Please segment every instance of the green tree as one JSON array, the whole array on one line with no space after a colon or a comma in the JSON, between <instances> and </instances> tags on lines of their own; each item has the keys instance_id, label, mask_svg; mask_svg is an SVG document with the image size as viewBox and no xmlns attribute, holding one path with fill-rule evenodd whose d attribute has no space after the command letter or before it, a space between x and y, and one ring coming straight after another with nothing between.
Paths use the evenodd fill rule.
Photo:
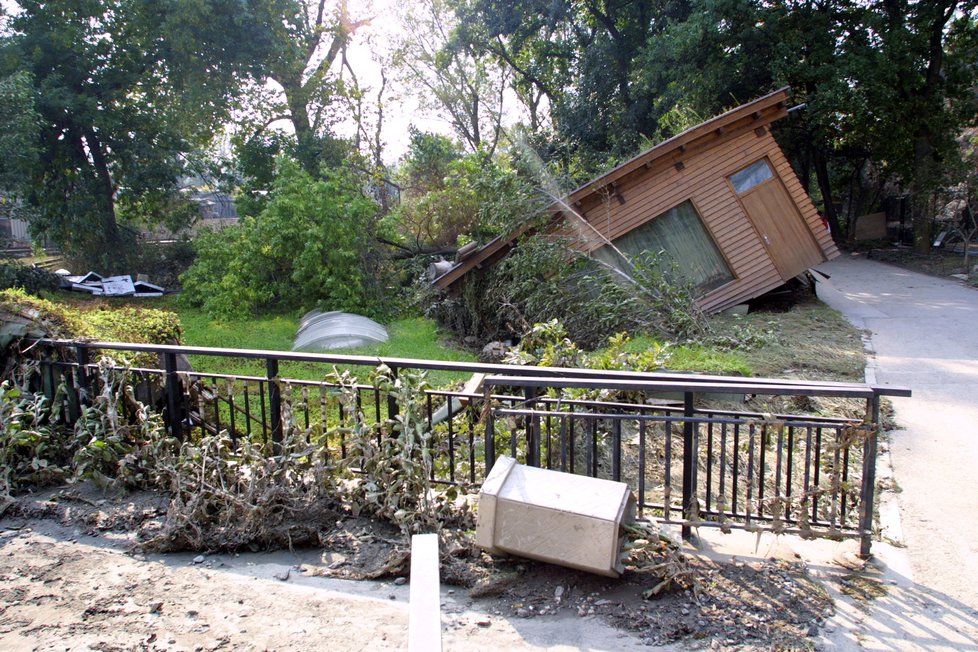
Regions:
<instances>
[{"instance_id":1,"label":"green tree","mask_svg":"<svg viewBox=\"0 0 978 652\"><path fill-rule=\"evenodd\" d=\"M202 235L197 241L198 259L182 278L185 290L183 298L191 304L201 306L211 315L246 315L265 310L321 309L350 311L376 316L383 311L377 278L383 274L380 257L375 254L372 240L377 206L363 196L356 180L339 172L325 171L322 179L314 179L293 160L281 158L267 207L257 217L244 217L240 225Z\"/></svg>"},{"instance_id":2,"label":"green tree","mask_svg":"<svg viewBox=\"0 0 978 652\"><path fill-rule=\"evenodd\" d=\"M509 69L468 38L458 38L458 18L451 2L444 0L425 0L409 13L406 21L408 36L400 43L395 62L420 92L422 107L445 114L454 131L470 152L482 151L491 157L502 136L502 121Z\"/></svg>"},{"instance_id":3,"label":"green tree","mask_svg":"<svg viewBox=\"0 0 978 652\"><path fill-rule=\"evenodd\" d=\"M460 156L449 139L442 136L413 131L412 148L401 167L402 186L406 189L401 204L391 215L401 239L395 244L412 253L447 253L464 240L483 241L500 234L535 215L542 194L527 181L506 151L501 151L491 158L480 152Z\"/></svg>"},{"instance_id":4,"label":"green tree","mask_svg":"<svg viewBox=\"0 0 978 652\"><path fill-rule=\"evenodd\" d=\"M783 85L792 86L796 102L808 108L776 128L806 187L811 184L837 237L843 235L834 207L840 198L854 216L870 208L884 185L895 181L915 195L916 246L928 247L933 195L957 156L954 140L976 117L976 5L973 0L855 2L851 0L692 0L688 2L603 0L570 0L509 3L496 0L455 0L462 23L459 36L511 66L515 86L534 91L547 99L554 135L553 153L564 157L565 168L587 175L653 141L676 134L690 116L710 116Z\"/></svg>"},{"instance_id":5,"label":"green tree","mask_svg":"<svg viewBox=\"0 0 978 652\"><path fill-rule=\"evenodd\" d=\"M429 132L423 132L412 126L409 129L410 140L409 151L401 162L398 176L401 182L401 186L407 194L420 195L426 192L444 188L449 166L455 161L462 157L462 153L457 145L449 138L443 135Z\"/></svg>"},{"instance_id":6,"label":"green tree","mask_svg":"<svg viewBox=\"0 0 978 652\"><path fill-rule=\"evenodd\" d=\"M337 103L344 89L340 76L342 66L350 67L345 55L346 49L357 30L369 23L369 18L353 18L345 0L338 0L333 7L328 6L326 0L256 0L256 11L248 17L252 26L270 46L263 54L262 64L263 76L254 81L243 100L248 110L240 138L246 143L253 138L260 138L273 123L284 121L288 123L294 141L291 153L311 176L318 176L323 164L333 165L336 137L330 132Z\"/></svg>"},{"instance_id":7,"label":"green tree","mask_svg":"<svg viewBox=\"0 0 978 652\"><path fill-rule=\"evenodd\" d=\"M39 163L38 135L40 130L40 119L35 108L33 84L27 72L19 72L0 80L0 216L28 218L23 206L24 194Z\"/></svg>"},{"instance_id":8,"label":"green tree","mask_svg":"<svg viewBox=\"0 0 978 652\"><path fill-rule=\"evenodd\" d=\"M263 44L258 35L247 32L249 5L235 0L159 3L142 0L74 0L54 3L23 0L6 22L6 35L0 45L0 75L28 74L33 83L36 110L41 117L37 143L40 165L35 167L23 193L36 211L31 227L36 235L53 239L69 255L82 257L108 271L117 268L127 237L120 225L123 205L158 219L179 200L174 190L185 160L209 140L217 125L227 119L232 94Z\"/></svg>"}]
</instances>

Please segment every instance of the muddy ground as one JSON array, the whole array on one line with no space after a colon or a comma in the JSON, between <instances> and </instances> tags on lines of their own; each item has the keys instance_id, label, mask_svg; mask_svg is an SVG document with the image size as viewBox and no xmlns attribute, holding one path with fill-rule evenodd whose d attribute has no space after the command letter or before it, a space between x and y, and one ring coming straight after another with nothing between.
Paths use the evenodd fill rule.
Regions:
<instances>
[{"instance_id":1,"label":"muddy ground","mask_svg":"<svg viewBox=\"0 0 978 652\"><path fill-rule=\"evenodd\" d=\"M65 487L19 498L0 519L0 648L7 650L235 650L396 649L407 646L407 553L397 532L368 520L341 516L321 533L322 547L279 552L145 553L140 543L157 531L166 511L166 497L152 492L111 498L91 488ZM813 638L834 608L830 597L799 560L771 559L722 563L694 557L699 591L677 590L646 600L642 595L657 582L650 575L630 572L616 580L527 560L495 558L454 543L451 558L443 564L442 608L445 649L588 647L594 649L638 649L650 646L751 650L812 648ZM374 576L378 579L354 581L345 578Z\"/></svg>"}]
</instances>

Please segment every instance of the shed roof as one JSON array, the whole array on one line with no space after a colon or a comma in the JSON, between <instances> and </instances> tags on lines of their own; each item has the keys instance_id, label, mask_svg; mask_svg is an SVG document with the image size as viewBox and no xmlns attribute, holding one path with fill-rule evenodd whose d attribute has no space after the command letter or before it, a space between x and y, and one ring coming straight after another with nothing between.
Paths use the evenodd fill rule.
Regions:
<instances>
[{"instance_id":1,"label":"shed roof","mask_svg":"<svg viewBox=\"0 0 978 652\"><path fill-rule=\"evenodd\" d=\"M616 184L630 175L646 171L661 165L673 165L710 147L718 141L735 133L757 129L786 116L789 89L784 87L749 103L742 105L704 122L660 143L569 193L565 198L555 201L542 212L551 214L545 224L560 216L562 212L578 205L589 196L608 189L616 193ZM453 267L432 282L441 289L447 289L471 271L492 263L502 257L512 248L519 237L543 226L535 221L529 220L508 233L497 237L462 259Z\"/></svg>"}]
</instances>

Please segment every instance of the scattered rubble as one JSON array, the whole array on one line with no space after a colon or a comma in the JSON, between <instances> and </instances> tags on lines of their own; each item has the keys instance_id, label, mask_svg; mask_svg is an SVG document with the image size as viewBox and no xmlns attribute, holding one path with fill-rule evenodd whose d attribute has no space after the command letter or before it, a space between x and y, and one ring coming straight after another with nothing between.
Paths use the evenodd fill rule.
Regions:
<instances>
[{"instance_id":1,"label":"scattered rubble","mask_svg":"<svg viewBox=\"0 0 978 652\"><path fill-rule=\"evenodd\" d=\"M493 557L470 548L442 558L442 573L447 595L443 595L442 612L446 631L494 632L513 620L564 623L566 618L603 622L651 646L679 644L689 648L741 650L808 649L834 611L833 600L802 562L770 558L722 562L691 556L701 580L699 591L668 590L650 599L642 599L653 579L648 574L628 571L616 579L515 557ZM84 561L88 574L58 585L60 606L85 610L98 599L128 606L129 612L115 612L110 626L106 614L92 612L81 620L89 635L108 636L123 622L148 636L155 619L178 619L187 629L180 640L191 640L192 629L209 617L238 619L247 612L249 629L259 612L240 597L216 594L203 603L201 597L213 584L221 564L265 568L264 575L282 587L316 578L375 578L378 594L400 601L405 577L407 548L396 541L393 527L350 515L322 523L319 546L296 559L299 549L289 554L289 566L270 566L266 557L248 557L248 553L212 552L194 555L152 556L139 568L160 569L167 563L180 574L180 592L167 574L161 582L131 579L109 582L96 581L111 560L82 555L70 541L85 537L99 537L104 546L129 547L129 556L145 558L140 532L165 519L164 496L145 491L108 499L87 482L70 488L46 490L18 499L0 529L0 538L19 541L29 529L64 527L60 545L48 538L42 547L23 545L21 555L0 562L0 578L39 564L42 556L61 551L71 556L72 572ZM39 580L2 588L0 598L10 605L15 590L24 592L15 613L25 615L29 600L51 595L46 575L31 570ZM133 606L131 591L96 593L91 584L104 584L107 591L128 585L141 587ZM70 561L44 558L61 579ZM304 649L300 643L277 642L275 649ZM9 623L5 629L23 633L29 626ZM243 631L221 631L242 641ZM189 610L199 611L199 619L189 618ZM128 649L122 643L111 649Z\"/></svg>"},{"instance_id":2,"label":"scattered rubble","mask_svg":"<svg viewBox=\"0 0 978 652\"><path fill-rule=\"evenodd\" d=\"M54 272L62 278L60 288L71 291L85 292L94 296L121 297L158 297L163 295L165 291L163 287L151 283L139 274L134 282L131 275L104 277L95 272L91 271L83 275L72 275L68 270L60 269Z\"/></svg>"}]
</instances>

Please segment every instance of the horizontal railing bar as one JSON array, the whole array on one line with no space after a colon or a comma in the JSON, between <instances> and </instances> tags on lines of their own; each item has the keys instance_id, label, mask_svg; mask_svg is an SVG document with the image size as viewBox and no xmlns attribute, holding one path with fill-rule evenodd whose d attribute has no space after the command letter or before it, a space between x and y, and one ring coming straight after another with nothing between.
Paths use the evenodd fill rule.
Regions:
<instances>
[{"instance_id":1,"label":"horizontal railing bar","mask_svg":"<svg viewBox=\"0 0 978 652\"><path fill-rule=\"evenodd\" d=\"M592 401L581 399L570 399L542 396L533 400L543 404L549 403L579 406L596 406L618 408L630 408L643 411L657 411L665 413L683 413L683 408L679 406L597 401ZM194 378L209 378L251 382L267 382L268 378L261 376L251 376L189 371L179 371L178 375ZM430 389L425 392L430 395L475 400L483 400L486 396L481 393L467 393L459 391ZM318 381L287 378L279 378L281 382L295 386L322 387L336 389L342 386L327 380ZM805 425L818 426L854 423L858 420L807 415ZM708 414L759 418L768 416L768 413L710 409L708 410L697 410L697 414ZM526 399L523 395L491 394L491 400L525 403ZM117 369L149 374L164 375L164 370L157 368L128 367L117 367ZM773 414L774 418L788 422L793 426L805 427L792 420L795 415ZM77 363L71 362L56 361L51 364L56 367L72 368L77 367ZM349 388L360 390L375 390L374 385L356 384ZM85 368L94 369L99 365L94 363L88 363Z\"/></svg>"},{"instance_id":2,"label":"horizontal railing bar","mask_svg":"<svg viewBox=\"0 0 978 652\"><path fill-rule=\"evenodd\" d=\"M631 408L644 411L656 411L664 413L684 414L684 407L677 406L614 402L594 401L579 399L570 399L542 396L534 399L537 403L582 406L616 407L626 409ZM762 418L767 419L772 416L775 420L790 421L798 416L779 413L768 413L745 411L705 409L696 409L696 414ZM857 419L835 417L823 417L811 415L805 415L805 419L819 426L843 425L861 421ZM520 396L507 397L519 402L525 402L525 397Z\"/></svg>"},{"instance_id":3,"label":"horizontal railing bar","mask_svg":"<svg viewBox=\"0 0 978 652\"><path fill-rule=\"evenodd\" d=\"M496 408L495 413L500 415L513 416L532 416L580 419L603 420L641 421L681 423L733 425L739 424L744 425L751 422L749 420L730 418L715 418L700 416L687 417L674 415L624 414L585 412L566 412L508 408ZM830 427L825 424L802 420L779 420L787 427ZM841 427L863 423L857 419L851 421L835 424L831 427Z\"/></svg>"},{"instance_id":4,"label":"horizontal railing bar","mask_svg":"<svg viewBox=\"0 0 978 652\"><path fill-rule=\"evenodd\" d=\"M804 530L798 527L785 527L777 530L778 534L805 535L812 535L816 538L830 538L849 539L856 538L866 534L855 525L851 526L837 524L832 531L830 523L823 521L818 522L811 522L812 528ZM727 527L740 530L746 529L748 524L732 520L718 521L701 521L691 522L686 519L657 519L660 523L668 525L687 525L691 527L707 527L714 528ZM774 518L751 515L751 521L769 523L773 522ZM816 528L822 528L821 532L813 532ZM741 515L735 518L743 518Z\"/></svg>"},{"instance_id":5,"label":"horizontal railing bar","mask_svg":"<svg viewBox=\"0 0 978 652\"><path fill-rule=\"evenodd\" d=\"M746 514L742 512L725 511L721 513L715 510L706 511L702 510L698 512L701 517L723 517L723 521L703 518L697 521L681 518L657 519L662 523L673 525L689 525L695 527L716 527L729 526L735 528L742 527L746 524L735 522L731 519L744 519ZM849 536L859 536L862 532L857 524L836 523L835 527L840 533L844 532ZM833 528L833 522L820 518L818 519L809 519L809 525L813 528ZM645 502L637 506L643 510L652 511L663 511L666 506L662 503L653 503ZM786 519L782 516L781 521L795 526L782 531L788 533L798 533L802 531L797 526L798 519ZM770 523L775 520L773 515L765 515L751 514L750 520Z\"/></svg>"},{"instance_id":6,"label":"horizontal railing bar","mask_svg":"<svg viewBox=\"0 0 978 652\"><path fill-rule=\"evenodd\" d=\"M133 351L253 359L369 366L384 364L392 368L410 368L468 373L496 374L505 376L591 379L600 380L647 380L652 378L684 385L737 384L744 382L744 377L709 375L696 375L673 372L645 372L552 367L545 367L401 358L241 349L111 342L78 342L70 340L38 339L33 342L54 346ZM829 389L866 388L864 384L829 381L802 381L787 379L757 379L757 382L789 387L794 386L806 388L809 392ZM876 395L909 396L910 389L896 387L873 387Z\"/></svg>"},{"instance_id":7,"label":"horizontal railing bar","mask_svg":"<svg viewBox=\"0 0 978 652\"><path fill-rule=\"evenodd\" d=\"M829 387L813 385L783 385L775 381L763 381L732 383L688 382L678 382L646 379L629 381L613 379L602 380L599 384L591 379L536 377L532 376L515 378L507 376L488 376L483 383L489 386L505 386L551 388L612 389L616 390L635 391L678 392L701 394L723 394L734 393L776 395L807 395L815 393L824 396L861 398L868 399L877 395L874 389L865 385L854 385Z\"/></svg>"}]
</instances>

